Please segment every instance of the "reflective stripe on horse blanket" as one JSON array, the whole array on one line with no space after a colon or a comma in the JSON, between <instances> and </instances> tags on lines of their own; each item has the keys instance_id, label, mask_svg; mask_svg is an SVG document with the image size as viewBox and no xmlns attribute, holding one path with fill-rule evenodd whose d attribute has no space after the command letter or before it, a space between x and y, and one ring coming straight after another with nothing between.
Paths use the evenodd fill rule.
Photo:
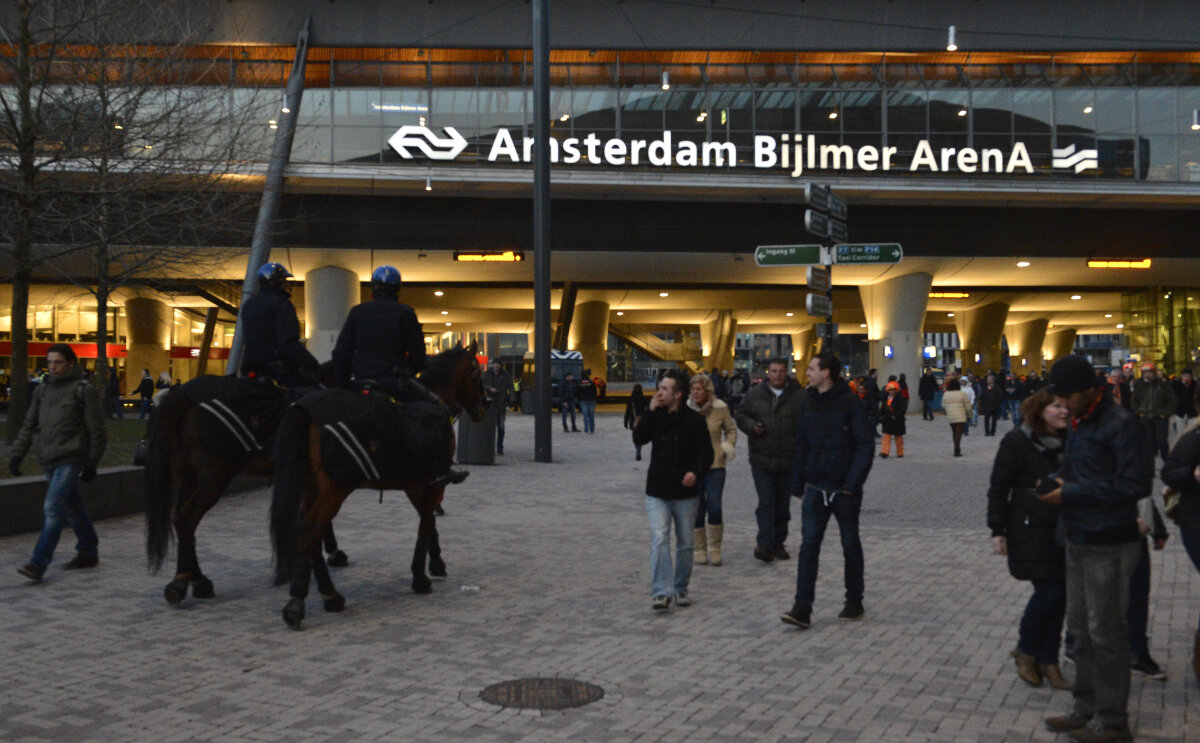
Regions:
<instances>
[{"instance_id":1,"label":"reflective stripe on horse blanket","mask_svg":"<svg viewBox=\"0 0 1200 743\"><path fill-rule=\"evenodd\" d=\"M205 414L197 417L201 438L209 451L221 456L238 456L262 451L269 452L272 441L286 405L284 391L272 384L252 379L212 375L205 375L192 380L181 386L191 402Z\"/></svg>"},{"instance_id":2,"label":"reflective stripe on horse blanket","mask_svg":"<svg viewBox=\"0 0 1200 743\"><path fill-rule=\"evenodd\" d=\"M454 443L453 430L448 413L441 405L425 401L394 402L385 394L366 394L344 390L327 390L305 396L295 404L304 408L321 432L321 453L323 470L341 487L354 488L368 481L399 481L428 478L445 472L451 464Z\"/></svg>"}]
</instances>

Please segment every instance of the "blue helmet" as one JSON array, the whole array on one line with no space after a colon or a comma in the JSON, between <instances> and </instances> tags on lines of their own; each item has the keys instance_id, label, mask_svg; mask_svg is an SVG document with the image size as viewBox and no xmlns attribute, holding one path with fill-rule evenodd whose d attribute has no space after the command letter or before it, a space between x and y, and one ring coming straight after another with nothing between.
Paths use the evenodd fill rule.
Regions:
<instances>
[{"instance_id":1,"label":"blue helmet","mask_svg":"<svg viewBox=\"0 0 1200 743\"><path fill-rule=\"evenodd\" d=\"M380 287L386 287L399 290L401 283L401 276L399 271L394 266L384 265L375 269L371 277L371 282L373 286Z\"/></svg>"},{"instance_id":2,"label":"blue helmet","mask_svg":"<svg viewBox=\"0 0 1200 743\"><path fill-rule=\"evenodd\" d=\"M280 283L294 275L278 262L269 262L260 267L257 272L258 283L261 285L269 284L277 281Z\"/></svg>"}]
</instances>

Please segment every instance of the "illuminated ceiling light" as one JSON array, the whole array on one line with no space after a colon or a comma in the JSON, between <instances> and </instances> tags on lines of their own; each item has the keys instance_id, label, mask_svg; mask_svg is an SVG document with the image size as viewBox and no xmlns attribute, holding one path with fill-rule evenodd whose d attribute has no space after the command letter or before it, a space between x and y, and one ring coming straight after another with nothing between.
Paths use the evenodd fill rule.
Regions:
<instances>
[{"instance_id":1,"label":"illuminated ceiling light","mask_svg":"<svg viewBox=\"0 0 1200 743\"><path fill-rule=\"evenodd\" d=\"M625 312L621 311L617 311L616 314L618 316L623 316Z\"/></svg>"},{"instance_id":2,"label":"illuminated ceiling light","mask_svg":"<svg viewBox=\"0 0 1200 743\"><path fill-rule=\"evenodd\" d=\"M957 51L958 47L956 41L956 26L951 24L948 28L948 34L946 50L952 52Z\"/></svg>"},{"instance_id":3,"label":"illuminated ceiling light","mask_svg":"<svg viewBox=\"0 0 1200 743\"><path fill-rule=\"evenodd\" d=\"M441 313L443 315L448 315L449 313L448 311L444 310L442 310Z\"/></svg>"},{"instance_id":4,"label":"illuminated ceiling light","mask_svg":"<svg viewBox=\"0 0 1200 743\"><path fill-rule=\"evenodd\" d=\"M965 292L930 292L928 295L929 298L946 299L962 299L969 298L969 293Z\"/></svg>"},{"instance_id":5,"label":"illuminated ceiling light","mask_svg":"<svg viewBox=\"0 0 1200 743\"><path fill-rule=\"evenodd\" d=\"M965 107L956 112L959 117L963 117L967 116L968 111Z\"/></svg>"},{"instance_id":6,"label":"illuminated ceiling light","mask_svg":"<svg viewBox=\"0 0 1200 743\"><path fill-rule=\"evenodd\" d=\"M1093 107L1094 106L1088 105L1084 107L1083 112L1085 114L1091 114L1093 111Z\"/></svg>"},{"instance_id":7,"label":"illuminated ceiling light","mask_svg":"<svg viewBox=\"0 0 1200 743\"><path fill-rule=\"evenodd\" d=\"M835 109L829 113L828 118L832 120L834 120L838 118L838 111Z\"/></svg>"},{"instance_id":8,"label":"illuminated ceiling light","mask_svg":"<svg viewBox=\"0 0 1200 743\"><path fill-rule=\"evenodd\" d=\"M867 324L865 323L863 323L858 327L863 328L867 328Z\"/></svg>"},{"instance_id":9,"label":"illuminated ceiling light","mask_svg":"<svg viewBox=\"0 0 1200 743\"><path fill-rule=\"evenodd\" d=\"M947 313L947 317L954 317L955 315L955 313L951 312L949 313Z\"/></svg>"},{"instance_id":10,"label":"illuminated ceiling light","mask_svg":"<svg viewBox=\"0 0 1200 743\"><path fill-rule=\"evenodd\" d=\"M1029 261L1019 261L1016 265L1017 267L1022 268L1028 267L1031 265Z\"/></svg>"},{"instance_id":11,"label":"illuminated ceiling light","mask_svg":"<svg viewBox=\"0 0 1200 743\"><path fill-rule=\"evenodd\" d=\"M1082 299L1081 295L1072 295L1070 298L1073 300L1080 300Z\"/></svg>"},{"instance_id":12,"label":"illuminated ceiling light","mask_svg":"<svg viewBox=\"0 0 1200 743\"><path fill-rule=\"evenodd\" d=\"M669 77L668 73L665 69L661 76L661 89L665 91L670 89Z\"/></svg>"},{"instance_id":13,"label":"illuminated ceiling light","mask_svg":"<svg viewBox=\"0 0 1200 743\"><path fill-rule=\"evenodd\" d=\"M426 117L422 116L420 117L419 118L419 125L424 126L425 126L426 122Z\"/></svg>"},{"instance_id":14,"label":"illuminated ceiling light","mask_svg":"<svg viewBox=\"0 0 1200 743\"><path fill-rule=\"evenodd\" d=\"M1149 269L1153 263L1150 258L1138 260L1099 260L1089 259L1086 265L1090 268L1116 268L1139 269Z\"/></svg>"},{"instance_id":15,"label":"illuminated ceiling light","mask_svg":"<svg viewBox=\"0 0 1200 743\"><path fill-rule=\"evenodd\" d=\"M444 295L444 291L438 290L434 292L434 296L440 297Z\"/></svg>"},{"instance_id":16,"label":"illuminated ceiling light","mask_svg":"<svg viewBox=\"0 0 1200 743\"><path fill-rule=\"evenodd\" d=\"M431 178L427 176L425 184L425 190L427 191L431 191L432 187Z\"/></svg>"},{"instance_id":17,"label":"illuminated ceiling light","mask_svg":"<svg viewBox=\"0 0 1200 743\"><path fill-rule=\"evenodd\" d=\"M786 311L785 316L789 317L793 317L795 313L791 312L787 312Z\"/></svg>"},{"instance_id":18,"label":"illuminated ceiling light","mask_svg":"<svg viewBox=\"0 0 1200 743\"><path fill-rule=\"evenodd\" d=\"M460 262L520 262L524 260L524 253L520 251L504 250L498 250L494 251L456 251L454 254L454 260Z\"/></svg>"},{"instance_id":19,"label":"illuminated ceiling light","mask_svg":"<svg viewBox=\"0 0 1200 743\"><path fill-rule=\"evenodd\" d=\"M571 116L567 113L563 113L559 118L560 121L565 122L569 120Z\"/></svg>"},{"instance_id":20,"label":"illuminated ceiling light","mask_svg":"<svg viewBox=\"0 0 1200 743\"><path fill-rule=\"evenodd\" d=\"M452 323L450 322L446 322L445 325L447 327L451 327L452 325Z\"/></svg>"},{"instance_id":21,"label":"illuminated ceiling light","mask_svg":"<svg viewBox=\"0 0 1200 743\"><path fill-rule=\"evenodd\" d=\"M664 298L669 296L669 293L665 291L659 293L659 296Z\"/></svg>"},{"instance_id":22,"label":"illuminated ceiling light","mask_svg":"<svg viewBox=\"0 0 1200 743\"><path fill-rule=\"evenodd\" d=\"M1115 328L1122 329L1125 327L1123 323L1118 323Z\"/></svg>"},{"instance_id":23,"label":"illuminated ceiling light","mask_svg":"<svg viewBox=\"0 0 1200 743\"><path fill-rule=\"evenodd\" d=\"M1200 131L1200 108L1198 108L1193 110L1193 115L1192 119L1191 130L1196 131Z\"/></svg>"},{"instance_id":24,"label":"illuminated ceiling light","mask_svg":"<svg viewBox=\"0 0 1200 743\"><path fill-rule=\"evenodd\" d=\"M120 124L118 123L113 126L117 130L123 130L124 127Z\"/></svg>"},{"instance_id":25,"label":"illuminated ceiling light","mask_svg":"<svg viewBox=\"0 0 1200 743\"><path fill-rule=\"evenodd\" d=\"M1052 323L1049 323L1047 327L1050 328L1052 328L1056 326Z\"/></svg>"},{"instance_id":26,"label":"illuminated ceiling light","mask_svg":"<svg viewBox=\"0 0 1200 743\"><path fill-rule=\"evenodd\" d=\"M1103 315L1106 318L1111 318L1113 315L1111 313L1107 313Z\"/></svg>"}]
</instances>

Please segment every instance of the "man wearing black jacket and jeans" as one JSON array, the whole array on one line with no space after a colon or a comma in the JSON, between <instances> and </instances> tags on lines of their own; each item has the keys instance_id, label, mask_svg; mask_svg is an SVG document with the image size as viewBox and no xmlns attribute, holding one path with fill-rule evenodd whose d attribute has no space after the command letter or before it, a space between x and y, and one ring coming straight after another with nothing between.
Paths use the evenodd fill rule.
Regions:
<instances>
[{"instance_id":1,"label":"man wearing black jacket and jeans","mask_svg":"<svg viewBox=\"0 0 1200 743\"><path fill-rule=\"evenodd\" d=\"M1150 494L1153 472L1145 438L1134 416L1115 402L1095 374L1088 359L1073 354L1056 362L1048 378L1055 394L1066 398L1073 419L1058 474L1038 491L1054 488L1039 496L1046 504L1061 505L1061 518L1066 538L1067 626L1074 639L1076 676L1073 688L1074 706L1069 714L1045 719L1047 728L1054 732L1070 734L1073 740L1086 742L1131 741L1127 710L1130 681L1130 650L1127 614L1131 577L1139 561L1141 537L1138 526L1138 500Z\"/></svg>"},{"instance_id":2,"label":"man wearing black jacket and jeans","mask_svg":"<svg viewBox=\"0 0 1200 743\"><path fill-rule=\"evenodd\" d=\"M841 365L836 355L828 351L820 354L809 363L807 375L810 386L805 392L809 396L797 422L795 449L790 492L795 496L802 496L802 541L798 557L797 586L793 608L781 616L782 621L805 629L810 626L821 544L830 516L838 521L845 564L845 604L838 619L855 621L864 615L864 557L858 529L862 500L862 488L873 461L874 437L867 411L840 375Z\"/></svg>"},{"instance_id":3,"label":"man wearing black jacket and jeans","mask_svg":"<svg viewBox=\"0 0 1200 743\"><path fill-rule=\"evenodd\" d=\"M670 369L662 378L645 414L640 419L633 432L634 445L653 444L646 482L646 507L652 534L651 554L652 610L667 610L673 594L677 607L691 606L688 589L693 561L693 528L698 508L699 484L712 463L714 454L705 418L684 404L689 388L688 376L681 369ZM670 554L670 531L673 523L676 536L676 555L673 578Z\"/></svg>"}]
</instances>

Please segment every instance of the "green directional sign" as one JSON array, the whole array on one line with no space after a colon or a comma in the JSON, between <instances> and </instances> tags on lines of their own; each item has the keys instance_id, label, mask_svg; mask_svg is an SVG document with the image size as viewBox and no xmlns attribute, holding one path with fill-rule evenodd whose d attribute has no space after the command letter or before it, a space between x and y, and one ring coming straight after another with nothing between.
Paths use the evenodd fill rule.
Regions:
<instances>
[{"instance_id":1,"label":"green directional sign","mask_svg":"<svg viewBox=\"0 0 1200 743\"><path fill-rule=\"evenodd\" d=\"M903 255L902 246L897 243L873 243L869 244L838 244L834 246L833 263L838 264L893 264L901 262Z\"/></svg>"},{"instance_id":2,"label":"green directional sign","mask_svg":"<svg viewBox=\"0 0 1200 743\"><path fill-rule=\"evenodd\" d=\"M760 267L814 265L822 264L822 246L814 244L806 245L764 245L756 247L754 255L756 265Z\"/></svg>"}]
</instances>

